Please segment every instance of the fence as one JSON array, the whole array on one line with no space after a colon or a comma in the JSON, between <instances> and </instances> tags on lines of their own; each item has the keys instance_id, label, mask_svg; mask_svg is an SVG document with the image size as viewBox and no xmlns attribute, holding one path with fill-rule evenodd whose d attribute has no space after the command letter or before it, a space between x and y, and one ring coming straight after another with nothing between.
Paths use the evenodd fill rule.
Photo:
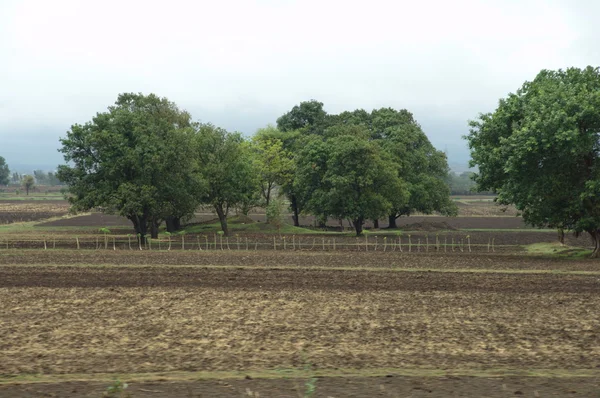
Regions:
<instances>
[{"instance_id":1,"label":"fence","mask_svg":"<svg viewBox=\"0 0 600 398\"><path fill-rule=\"evenodd\" d=\"M402 252L412 253L429 252L495 252L517 247L513 245L496 245L495 238L489 238L487 243L472 244L470 236L459 237L455 236L414 237L410 235L402 237L375 237L367 235L361 238L333 237L278 236L268 237L226 237L215 234L213 235L181 235L169 238L154 239L148 238L145 243L141 243L134 237L104 235L80 237L48 237L26 240L0 240L0 249L39 249L43 250L60 249L90 250L154 250L162 251L166 250L231 251L285 250L302 251L327 251Z\"/></svg>"}]
</instances>

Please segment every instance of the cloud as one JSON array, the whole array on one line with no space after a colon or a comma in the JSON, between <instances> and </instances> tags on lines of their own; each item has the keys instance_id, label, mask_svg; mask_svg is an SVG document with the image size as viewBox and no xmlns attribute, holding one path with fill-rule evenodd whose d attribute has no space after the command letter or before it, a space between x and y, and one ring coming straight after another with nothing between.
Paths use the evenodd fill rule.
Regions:
<instances>
[{"instance_id":1,"label":"cloud","mask_svg":"<svg viewBox=\"0 0 600 398\"><path fill-rule=\"evenodd\" d=\"M542 69L600 64L599 34L592 18L600 9L593 1L492 1L458 0L454 2L433 1L269 0L191 1L44 0L4 0L0 8L0 74L3 78L0 95L0 155L20 159L30 153L24 143L5 140L16 129L28 140L52 138L53 142L74 123L83 123L112 103L119 92L154 92L174 101L200 119L249 134L275 119L300 101L315 98L325 103L328 112L389 106L413 111L438 149L451 145L450 157L465 163L469 154L460 137L467 132L466 121L479 113L493 110L499 98L516 89ZM54 148L48 148L48 159L55 159Z\"/></svg>"}]
</instances>

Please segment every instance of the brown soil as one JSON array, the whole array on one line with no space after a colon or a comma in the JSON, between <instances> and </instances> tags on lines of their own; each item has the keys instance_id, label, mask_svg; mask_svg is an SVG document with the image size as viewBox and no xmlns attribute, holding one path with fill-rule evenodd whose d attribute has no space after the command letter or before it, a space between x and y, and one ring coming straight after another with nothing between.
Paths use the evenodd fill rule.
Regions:
<instances>
[{"instance_id":1,"label":"brown soil","mask_svg":"<svg viewBox=\"0 0 600 398\"><path fill-rule=\"evenodd\" d=\"M318 378L315 383L316 389L313 397L320 398L410 397L415 398L482 397L495 398L518 397L598 397L599 379L595 377L590 378L502 377L489 378L473 377L411 377L390 375L391 377ZM235 379L226 381L212 380L185 382L150 382L130 383L125 391L133 398L167 397L176 398L220 398L233 397L294 398L303 397L306 391L307 379ZM48 384L0 385L0 396L5 397L32 398L45 397L101 397L110 383L65 382L56 384Z\"/></svg>"},{"instance_id":2,"label":"brown soil","mask_svg":"<svg viewBox=\"0 0 600 398\"><path fill-rule=\"evenodd\" d=\"M430 216L413 216L409 217L402 217L397 220L399 228L409 230L412 226L421 230L460 229L523 229L528 228L520 217L498 217L494 216L482 217L452 217ZM125 218L117 216L98 213L49 222L38 225L45 227L59 226L63 227L70 226L75 227L90 226L105 227L118 226L131 227L131 222ZM212 213L198 214L190 223L215 222L215 217ZM248 221L265 222L265 214L249 214ZM314 225L314 216L300 217L301 225L308 226ZM331 219L327 224L332 227L339 227L339 222ZM388 228L387 220L380 220L380 228ZM346 229L351 229L347 222L343 222ZM373 223L367 222L366 227L371 228Z\"/></svg>"},{"instance_id":3,"label":"brown soil","mask_svg":"<svg viewBox=\"0 0 600 398\"><path fill-rule=\"evenodd\" d=\"M53 217L59 217L68 214L70 206L67 202L61 201L0 201L0 224L8 224L18 222L25 222L36 221L46 219Z\"/></svg>"},{"instance_id":4,"label":"brown soil","mask_svg":"<svg viewBox=\"0 0 600 398\"><path fill-rule=\"evenodd\" d=\"M600 271L599 261L592 259L567 259L521 255L470 253L436 253L362 252L343 252L243 251L134 251L90 250L42 250L28 251L11 250L0 252L0 265L71 265L76 266L84 264L143 266L237 266L275 268L296 268L300 266L307 268L339 268L412 269L438 270L443 271L475 269L474 270L506 271L510 270L533 271Z\"/></svg>"},{"instance_id":5,"label":"brown soil","mask_svg":"<svg viewBox=\"0 0 600 398\"><path fill-rule=\"evenodd\" d=\"M298 397L306 392L305 379L285 378L286 371L302 369L324 375L337 369L354 369L364 373L374 369L390 369L388 377L323 377L316 380L316 397L420 397L597 396L600 371L600 272L596 261L548 259L513 255L417 254L348 252L334 253L262 252L36 251L10 251L0 254L0 286L0 397L99 397L110 383L76 382L78 373L93 381L94 374L148 373L155 376L140 383L133 376L128 390L132 397ZM268 370L282 373L277 379L171 380L173 372L222 371L256 374ZM463 368L467 374L487 372L485 377L404 377L399 369L434 370L451 374ZM545 377L500 377L503 370L547 369ZM67 383L36 384L21 375L64 376ZM524 273L496 272L465 272L459 270L484 268L491 270L530 270ZM566 378L549 378L551 372L568 374ZM537 270L566 270L571 272L533 272ZM423 268L457 272L427 272ZM580 370L588 377L572 377ZM400 266L414 271L393 271ZM114 264L93 266L76 264ZM588 274L572 273L584 269Z\"/></svg>"}]
</instances>

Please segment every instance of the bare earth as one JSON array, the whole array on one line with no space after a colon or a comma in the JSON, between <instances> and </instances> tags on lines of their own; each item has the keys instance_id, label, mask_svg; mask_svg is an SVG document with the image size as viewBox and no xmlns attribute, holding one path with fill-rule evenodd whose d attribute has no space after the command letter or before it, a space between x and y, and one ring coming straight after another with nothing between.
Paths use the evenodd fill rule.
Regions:
<instances>
[{"instance_id":1,"label":"bare earth","mask_svg":"<svg viewBox=\"0 0 600 398\"><path fill-rule=\"evenodd\" d=\"M11 251L0 252L0 363L0 396L21 397L48 396L99 396L110 383L110 374L130 382L131 396L224 397L234 396L289 397L305 396L307 379L315 376L316 397L527 396L597 396L600 371L600 271L595 260L553 260L512 255L460 255L380 253L209 252ZM235 372L229 377L193 376L198 372Z\"/></svg>"}]
</instances>

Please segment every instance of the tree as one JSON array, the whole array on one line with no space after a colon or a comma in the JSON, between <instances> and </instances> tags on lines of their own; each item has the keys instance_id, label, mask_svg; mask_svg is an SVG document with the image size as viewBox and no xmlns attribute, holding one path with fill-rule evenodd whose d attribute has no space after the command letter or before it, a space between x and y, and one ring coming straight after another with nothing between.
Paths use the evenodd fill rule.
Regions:
<instances>
[{"instance_id":1,"label":"tree","mask_svg":"<svg viewBox=\"0 0 600 398\"><path fill-rule=\"evenodd\" d=\"M153 94L147 95L126 93L119 96L114 106L108 107L108 112L99 113L89 122L84 125L73 125L65 138L61 139L62 146L61 151L69 165L60 166L57 175L59 179L67 184L70 193L69 200L75 210L85 211L97 208L105 212L121 215L129 219L133 224L141 243L145 242L149 227L153 238L157 238L159 223L169 216L182 216L173 212L182 207L182 199L187 203L186 212L193 212L197 203L188 203L191 196L197 195L200 188L199 175L193 175L197 168L193 153L192 142L194 135L191 129L190 115L165 98L160 98Z\"/></svg>"},{"instance_id":2,"label":"tree","mask_svg":"<svg viewBox=\"0 0 600 398\"><path fill-rule=\"evenodd\" d=\"M227 217L229 209L233 208L258 191L257 174L253 166L247 144L243 145L244 141L240 133L231 133L210 124L203 124L198 126L196 137L196 152L200 167L200 171L207 183L207 192L203 202L213 206L219 218L224 235L229 236Z\"/></svg>"},{"instance_id":3,"label":"tree","mask_svg":"<svg viewBox=\"0 0 600 398\"><path fill-rule=\"evenodd\" d=\"M471 166L478 166L479 170L475 177L479 190L491 190L497 193L500 204L514 204L528 224L539 227L551 227L589 233L594 243L593 257L600 257L600 143L598 136L600 129L600 72L598 68L588 67L584 69L572 68L556 71L542 70L532 82L527 82L515 93L499 101L498 107L493 113L481 114L478 120L470 122L471 129L467 139L472 155Z\"/></svg>"},{"instance_id":4,"label":"tree","mask_svg":"<svg viewBox=\"0 0 600 398\"><path fill-rule=\"evenodd\" d=\"M34 170L34 176L35 180L38 185L47 185L48 183L48 176L44 171L40 170Z\"/></svg>"},{"instance_id":5,"label":"tree","mask_svg":"<svg viewBox=\"0 0 600 398\"><path fill-rule=\"evenodd\" d=\"M21 181L23 187L26 191L26 195L28 196L31 189L33 189L35 185L35 180L33 176L29 175L25 175L22 179L22 183Z\"/></svg>"},{"instance_id":6,"label":"tree","mask_svg":"<svg viewBox=\"0 0 600 398\"><path fill-rule=\"evenodd\" d=\"M10 171L8 166L4 158L0 156L0 185L7 185L10 181Z\"/></svg>"},{"instance_id":7,"label":"tree","mask_svg":"<svg viewBox=\"0 0 600 398\"><path fill-rule=\"evenodd\" d=\"M298 105L294 106L291 110L277 119L277 128L283 132L298 130L303 130L308 134L321 133L324 129L326 124L327 114L323 108L323 103L313 99L313 100L302 102Z\"/></svg>"},{"instance_id":8,"label":"tree","mask_svg":"<svg viewBox=\"0 0 600 398\"><path fill-rule=\"evenodd\" d=\"M277 138L271 138L269 131L277 129L273 126L269 126L265 128L258 130L252 140L252 149L255 153L254 160L256 169L259 174L260 184L260 192L265 202L265 207L269 206L273 189L277 186L280 187L285 184L292 178L294 163L291 155L283 146L283 141Z\"/></svg>"},{"instance_id":9,"label":"tree","mask_svg":"<svg viewBox=\"0 0 600 398\"><path fill-rule=\"evenodd\" d=\"M14 184L20 184L20 183L22 179L22 175L21 175L17 172L13 172L12 175L11 180L10 182Z\"/></svg>"},{"instance_id":10,"label":"tree","mask_svg":"<svg viewBox=\"0 0 600 398\"><path fill-rule=\"evenodd\" d=\"M315 137L306 144L298 159L299 165L297 184L307 198L306 208L315 214L321 214L339 219L351 219L357 235L362 235L364 220L378 218L390 211L396 198L408 200L408 193L397 172L397 166L378 144L365 138L369 133L363 128L354 126L344 134L337 134L327 140L321 140Z\"/></svg>"}]
</instances>

